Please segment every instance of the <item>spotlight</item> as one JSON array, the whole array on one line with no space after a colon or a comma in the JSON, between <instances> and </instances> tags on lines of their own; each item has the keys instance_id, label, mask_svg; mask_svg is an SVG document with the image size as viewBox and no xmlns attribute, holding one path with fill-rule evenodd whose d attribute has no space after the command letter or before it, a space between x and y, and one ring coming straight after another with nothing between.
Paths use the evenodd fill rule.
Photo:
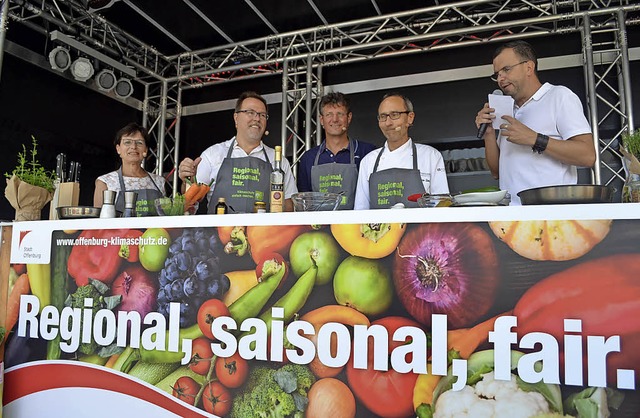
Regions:
<instances>
[{"instance_id":1,"label":"spotlight","mask_svg":"<svg viewBox=\"0 0 640 418\"><path fill-rule=\"evenodd\" d=\"M85 82L92 77L94 73L94 69L92 64L87 58L83 57L78 57L71 65L71 72L74 78L78 81Z\"/></svg>"},{"instance_id":2,"label":"spotlight","mask_svg":"<svg viewBox=\"0 0 640 418\"><path fill-rule=\"evenodd\" d=\"M49 61L52 69L62 72L66 71L70 67L71 63L71 57L69 52L65 47L58 46L52 50L49 54Z\"/></svg>"},{"instance_id":3,"label":"spotlight","mask_svg":"<svg viewBox=\"0 0 640 418\"><path fill-rule=\"evenodd\" d=\"M133 86L131 81L125 78L120 78L116 83L114 90L116 95L120 98L124 99L130 96L133 92Z\"/></svg>"},{"instance_id":4,"label":"spotlight","mask_svg":"<svg viewBox=\"0 0 640 418\"><path fill-rule=\"evenodd\" d=\"M99 72L95 78L96 83L99 89L103 91L107 91L107 92L112 90L116 84L116 77L113 71L106 69L104 69Z\"/></svg>"}]
</instances>

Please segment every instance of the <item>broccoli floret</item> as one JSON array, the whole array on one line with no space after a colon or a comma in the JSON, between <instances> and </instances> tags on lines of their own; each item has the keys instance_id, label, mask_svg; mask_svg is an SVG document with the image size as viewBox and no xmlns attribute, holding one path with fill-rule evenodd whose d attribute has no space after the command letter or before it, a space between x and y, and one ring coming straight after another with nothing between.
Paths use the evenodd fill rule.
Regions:
<instances>
[{"instance_id":1,"label":"broccoli floret","mask_svg":"<svg viewBox=\"0 0 640 418\"><path fill-rule=\"evenodd\" d=\"M307 393L311 386L315 382L315 378L307 367L298 365L286 365L277 370L262 366L252 370L245 392L235 397L231 413L231 417L242 418L292 418L302 416L308 402Z\"/></svg>"},{"instance_id":2,"label":"broccoli floret","mask_svg":"<svg viewBox=\"0 0 640 418\"><path fill-rule=\"evenodd\" d=\"M103 283L93 279L89 278L89 284L83 286L79 286L74 293L70 294L65 302L65 306L74 308L85 309L85 298L90 298L94 301L91 307L94 316L100 309L112 309L120 303L121 296L111 296L105 297L104 294L108 291L108 287ZM82 354L90 355L95 353L99 346L92 337L91 343L81 343L79 350ZM83 320L81 316L81 328Z\"/></svg>"},{"instance_id":3,"label":"broccoli floret","mask_svg":"<svg viewBox=\"0 0 640 418\"><path fill-rule=\"evenodd\" d=\"M294 364L288 364L284 366L278 371L292 372L296 376L297 384L297 390L300 395L307 397L308 392L313 384L316 382L316 378L308 367L302 365Z\"/></svg>"}]
</instances>

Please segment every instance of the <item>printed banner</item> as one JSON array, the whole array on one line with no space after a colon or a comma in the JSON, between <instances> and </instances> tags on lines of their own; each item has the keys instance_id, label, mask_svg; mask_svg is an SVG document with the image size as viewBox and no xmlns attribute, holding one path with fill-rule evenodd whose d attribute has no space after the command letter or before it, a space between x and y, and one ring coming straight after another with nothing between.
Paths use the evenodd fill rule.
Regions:
<instances>
[{"instance_id":1,"label":"printed banner","mask_svg":"<svg viewBox=\"0 0 640 418\"><path fill-rule=\"evenodd\" d=\"M640 355L640 271L640 221L627 219L466 222L235 226L54 231L49 239L50 264L13 264L8 313L8 338L5 354L5 418L106 416L134 411L140 416L303 417L562 417L637 417L640 413L640 397L636 388ZM12 243L24 253L25 237Z\"/></svg>"}]
</instances>

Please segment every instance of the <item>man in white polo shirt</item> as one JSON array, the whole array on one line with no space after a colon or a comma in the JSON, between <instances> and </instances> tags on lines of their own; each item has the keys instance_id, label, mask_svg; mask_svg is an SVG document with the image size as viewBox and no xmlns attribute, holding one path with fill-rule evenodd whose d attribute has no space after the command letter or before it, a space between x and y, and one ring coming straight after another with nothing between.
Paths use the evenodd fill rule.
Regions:
<instances>
[{"instance_id":1,"label":"man in white polo shirt","mask_svg":"<svg viewBox=\"0 0 640 418\"><path fill-rule=\"evenodd\" d=\"M383 147L370 152L361 161L356 192L354 209L365 209L388 208L400 203L408 207L417 206L416 202L409 202L408 197L413 194L422 193L440 194L449 192L443 157L436 149L428 145L414 143L408 134L408 129L413 123L415 115L411 101L403 95L396 93L386 94L379 106L377 117L380 129L387 139Z\"/></svg>"},{"instance_id":2,"label":"man in white polo shirt","mask_svg":"<svg viewBox=\"0 0 640 418\"><path fill-rule=\"evenodd\" d=\"M577 166L592 167L596 160L595 148L590 126L585 117L580 99L568 88L540 82L537 75L537 57L531 46L526 41L514 41L499 47L494 54L493 63L494 73L492 78L506 95L512 96L515 102L514 117L504 116L497 139L495 129L487 129L484 135L486 161L494 177L499 178L500 189L507 189L511 196L511 204L520 205L520 200L516 193L526 189L545 186L577 183ZM487 102L478 113L475 121L477 126L486 123L491 124L496 115Z\"/></svg>"}]
</instances>

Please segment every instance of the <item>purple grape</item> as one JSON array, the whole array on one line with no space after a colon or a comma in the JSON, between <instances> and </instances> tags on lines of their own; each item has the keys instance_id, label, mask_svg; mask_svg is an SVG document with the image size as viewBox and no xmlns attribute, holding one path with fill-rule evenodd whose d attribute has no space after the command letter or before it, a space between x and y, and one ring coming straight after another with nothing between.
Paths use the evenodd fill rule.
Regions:
<instances>
[{"instance_id":1,"label":"purple grape","mask_svg":"<svg viewBox=\"0 0 640 418\"><path fill-rule=\"evenodd\" d=\"M172 301L176 301L183 300L181 299L185 296L183 290L184 284L184 280L182 279L178 279L174 281L173 281L170 286L171 292L171 299Z\"/></svg>"}]
</instances>

